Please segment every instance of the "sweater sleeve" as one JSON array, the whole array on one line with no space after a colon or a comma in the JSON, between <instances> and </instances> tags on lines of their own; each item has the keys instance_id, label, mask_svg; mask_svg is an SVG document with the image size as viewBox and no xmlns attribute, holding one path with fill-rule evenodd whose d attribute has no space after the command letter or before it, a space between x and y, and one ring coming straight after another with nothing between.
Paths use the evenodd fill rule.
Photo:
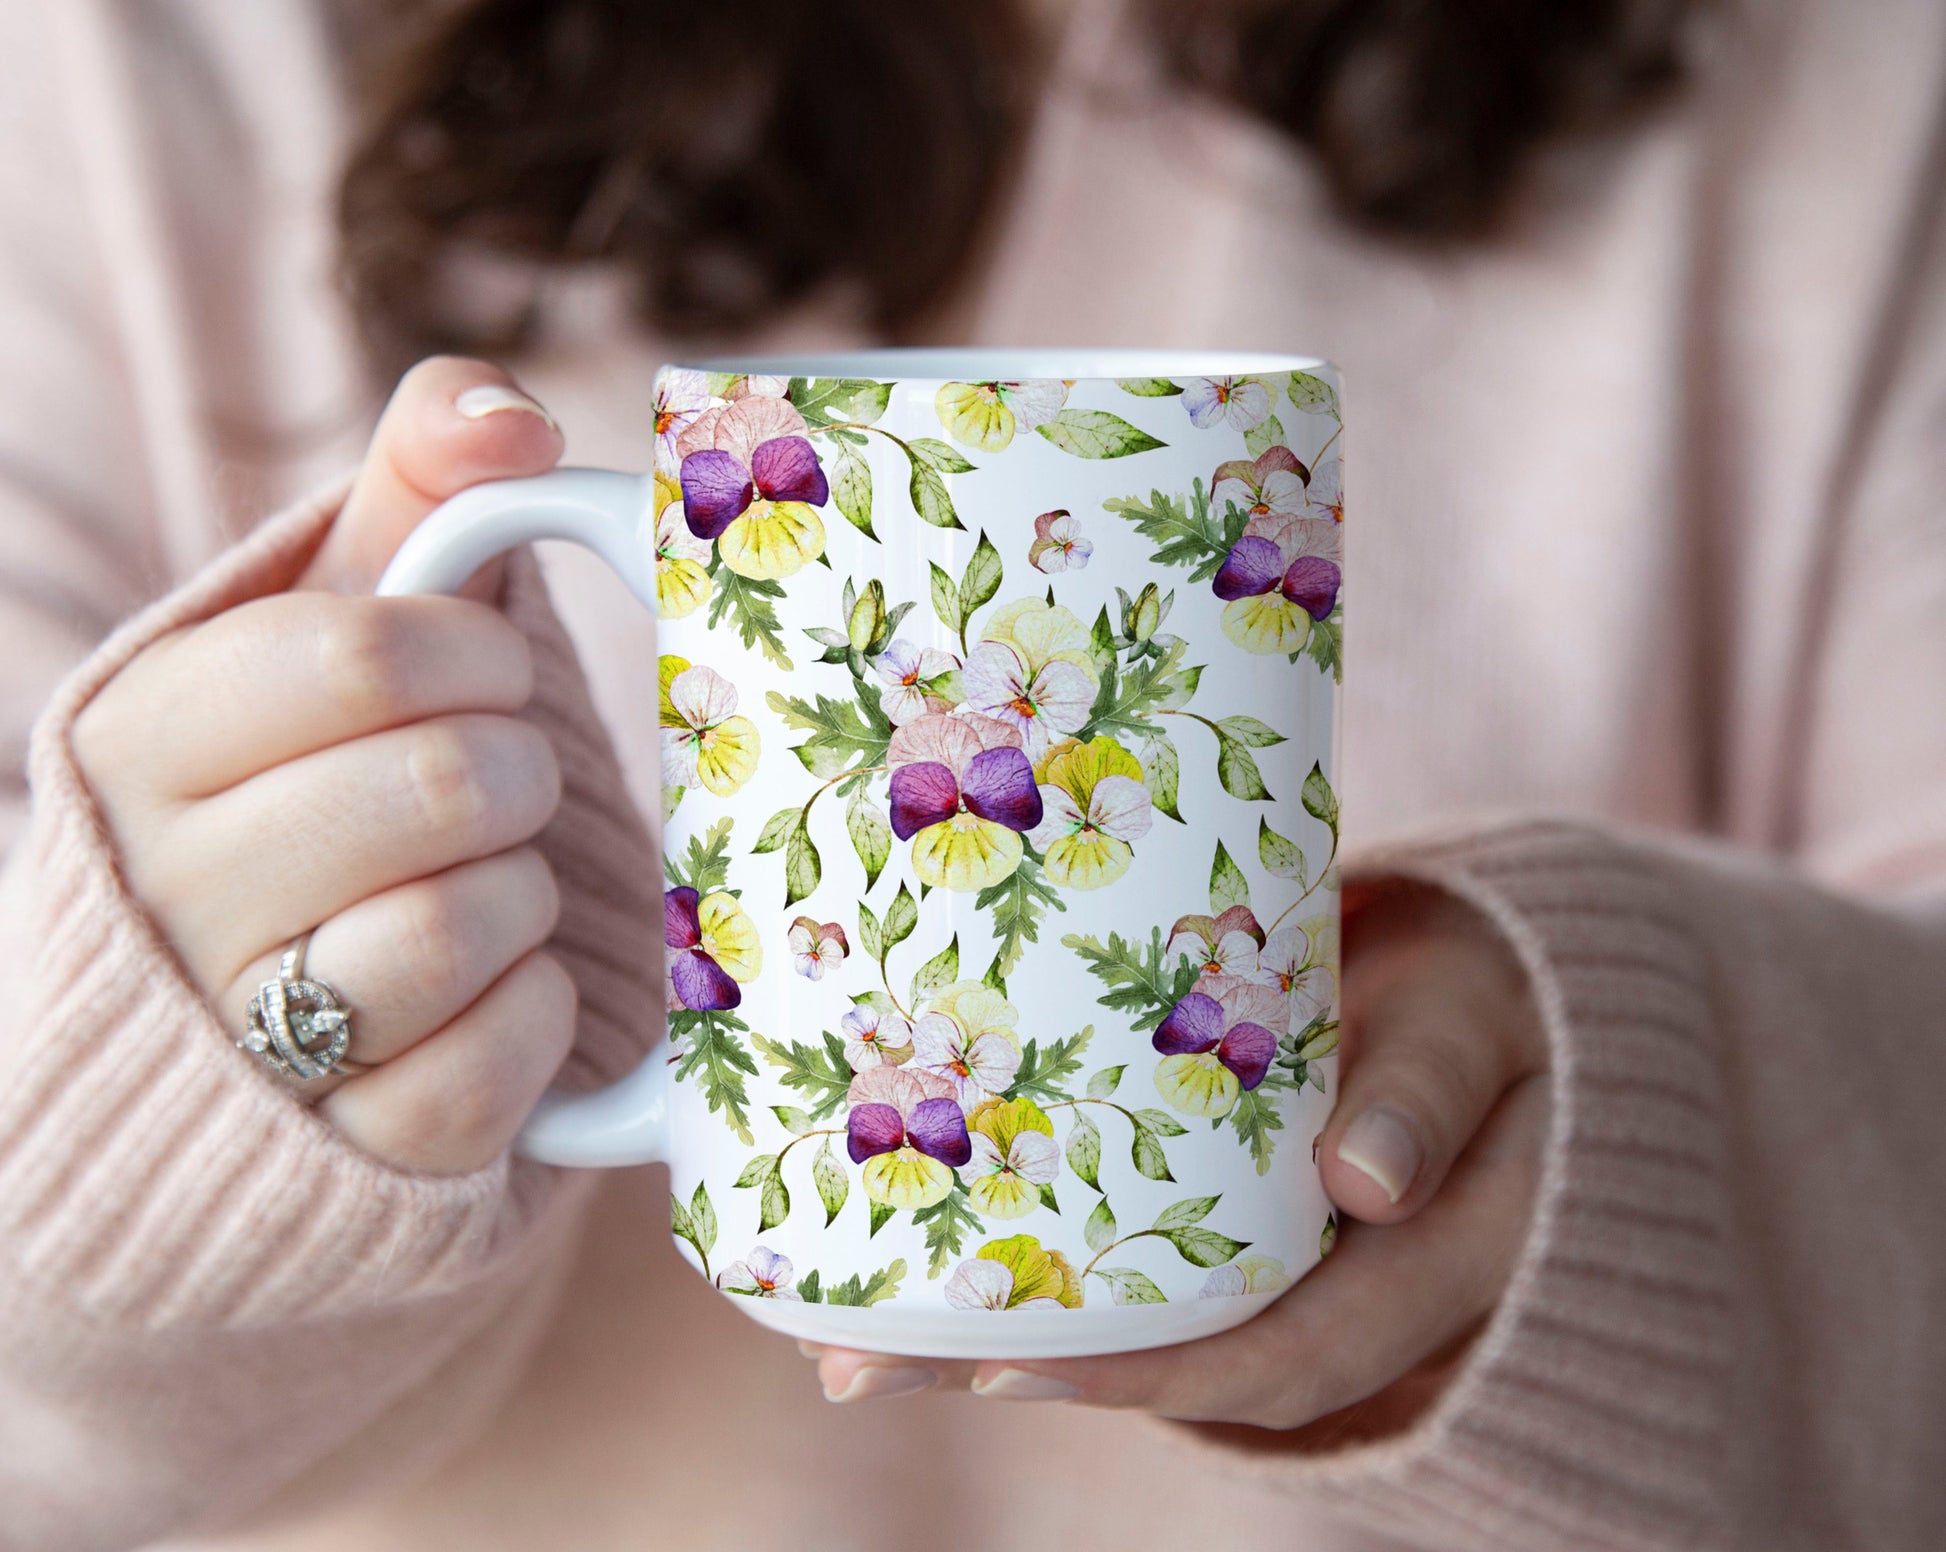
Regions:
<instances>
[{"instance_id":1,"label":"sweater sleeve","mask_svg":"<svg viewBox=\"0 0 1946 1552\"><path fill-rule=\"evenodd\" d=\"M1891 304L1802 591L1764 594L1795 613L1791 652L1748 652L1721 672L1735 694L1761 672L1788 675L1773 700L1787 710L1730 785L1773 793L1771 822L1740 821L1743 848L1569 821L1484 825L1363 858L1360 872L1414 877L1453 892L1496 921L1527 967L1552 1045L1555 1106L1534 1219L1505 1299L1450 1387L1412 1430L1374 1447L1305 1459L1258 1438L1250 1465L1414 1543L1450 1548L1932 1549L1946 1544L1946 1353L1936 1329L1946 1298L1946 1131L1937 1114L1946 1089L1946 401L1946 217L1932 192L1920 200L1913 259Z\"/></svg>"},{"instance_id":2,"label":"sweater sleeve","mask_svg":"<svg viewBox=\"0 0 1946 1552\"><path fill-rule=\"evenodd\" d=\"M237 1051L120 879L107 837L69 752L76 711L135 651L164 632L289 584L336 512L335 492L284 515L110 637L59 689L32 737L30 825L0 884L0 1547L122 1547L175 1531L221 1526L256 1511L325 1460L401 1463L457 1441L511 1379L534 1339L591 1179L506 1159L465 1178L412 1177L365 1158ZM540 839L567 901L554 945L583 996L571 1082L614 1073L640 1056L654 968L655 864L530 555L511 559L505 607L535 643L538 691L528 714L557 743L564 775L563 807ZM394 1410L411 1408L414 1434L391 1453L366 1447Z\"/></svg>"}]
</instances>

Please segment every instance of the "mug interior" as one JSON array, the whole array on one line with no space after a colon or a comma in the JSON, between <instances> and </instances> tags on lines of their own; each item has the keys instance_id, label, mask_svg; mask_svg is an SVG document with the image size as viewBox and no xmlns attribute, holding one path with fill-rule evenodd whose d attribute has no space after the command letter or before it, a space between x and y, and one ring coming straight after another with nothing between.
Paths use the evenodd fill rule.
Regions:
<instances>
[{"instance_id":1,"label":"mug interior","mask_svg":"<svg viewBox=\"0 0 1946 1552\"><path fill-rule=\"evenodd\" d=\"M904 380L985 381L999 379L1123 379L1148 376L1176 378L1238 376L1312 370L1331 365L1318 357L1241 351L1072 348L958 348L908 347L836 353L730 356L693 363L700 370L788 377L836 377Z\"/></svg>"}]
</instances>

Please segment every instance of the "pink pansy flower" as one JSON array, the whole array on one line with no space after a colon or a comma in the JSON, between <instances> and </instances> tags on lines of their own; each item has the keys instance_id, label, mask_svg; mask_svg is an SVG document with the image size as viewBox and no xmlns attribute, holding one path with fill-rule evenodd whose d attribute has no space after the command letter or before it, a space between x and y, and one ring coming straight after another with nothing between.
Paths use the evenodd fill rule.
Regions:
<instances>
[{"instance_id":1,"label":"pink pansy flower","mask_svg":"<svg viewBox=\"0 0 1946 1552\"><path fill-rule=\"evenodd\" d=\"M821 980L827 971L840 968L848 952L848 943L842 926L837 922L818 923L808 916L798 916L787 931L787 942L794 959L796 971L814 981Z\"/></svg>"},{"instance_id":2,"label":"pink pansy flower","mask_svg":"<svg viewBox=\"0 0 1946 1552\"><path fill-rule=\"evenodd\" d=\"M935 1012L922 1015L913 1028L913 1064L948 1081L962 1109L971 1109L981 1101L1006 1089L1013 1081L1022 1057L1019 1048L1002 1034L994 1031L970 1033L948 1014Z\"/></svg>"},{"instance_id":3,"label":"pink pansy flower","mask_svg":"<svg viewBox=\"0 0 1946 1552\"><path fill-rule=\"evenodd\" d=\"M1035 520L1035 538L1029 549L1029 563L1045 574L1056 574L1084 568L1092 555L1093 543L1084 537L1080 522L1063 508L1041 514Z\"/></svg>"},{"instance_id":4,"label":"pink pansy flower","mask_svg":"<svg viewBox=\"0 0 1946 1552\"><path fill-rule=\"evenodd\" d=\"M1300 1029L1330 1008L1335 992L1335 980L1328 966L1310 963L1311 949L1305 930L1295 924L1278 929L1266 942L1258 958L1257 969L1250 978L1272 987L1289 998L1288 1029Z\"/></svg>"},{"instance_id":5,"label":"pink pansy flower","mask_svg":"<svg viewBox=\"0 0 1946 1552\"><path fill-rule=\"evenodd\" d=\"M657 468L674 471L682 461L678 445L681 435L713 404L706 374L692 369L666 366L656 375L653 404L654 428L657 440L655 462Z\"/></svg>"},{"instance_id":6,"label":"pink pansy flower","mask_svg":"<svg viewBox=\"0 0 1946 1552\"><path fill-rule=\"evenodd\" d=\"M747 1296L801 1302L803 1297L794 1287L794 1267L789 1259L758 1244L745 1260L734 1262L719 1273L715 1283L721 1291Z\"/></svg>"},{"instance_id":7,"label":"pink pansy flower","mask_svg":"<svg viewBox=\"0 0 1946 1552\"><path fill-rule=\"evenodd\" d=\"M1268 418L1271 402L1268 385L1249 375L1190 379L1185 386L1182 401L1194 425L1202 429L1222 422L1237 431L1249 431Z\"/></svg>"},{"instance_id":8,"label":"pink pansy flower","mask_svg":"<svg viewBox=\"0 0 1946 1552\"><path fill-rule=\"evenodd\" d=\"M737 378L731 385L727 397L733 402L752 397L783 399L788 394L789 381L786 377L764 374L747 374Z\"/></svg>"},{"instance_id":9,"label":"pink pansy flower","mask_svg":"<svg viewBox=\"0 0 1946 1552\"><path fill-rule=\"evenodd\" d=\"M1232 502L1249 518L1277 516L1295 517L1304 514L1307 504L1308 472L1287 446L1272 446L1254 460L1231 460L1218 466L1213 477L1210 502L1212 514L1223 514Z\"/></svg>"},{"instance_id":10,"label":"pink pansy flower","mask_svg":"<svg viewBox=\"0 0 1946 1552\"><path fill-rule=\"evenodd\" d=\"M1216 917L1192 914L1180 917L1171 929L1167 950L1171 955L1181 954L1204 974L1243 976L1256 973L1264 940L1261 927L1249 907L1235 904Z\"/></svg>"},{"instance_id":11,"label":"pink pansy flower","mask_svg":"<svg viewBox=\"0 0 1946 1552\"><path fill-rule=\"evenodd\" d=\"M1343 523L1343 498L1341 486L1342 460L1335 457L1312 470L1307 490L1307 498L1313 515L1327 518L1336 523Z\"/></svg>"},{"instance_id":12,"label":"pink pansy flower","mask_svg":"<svg viewBox=\"0 0 1946 1552\"><path fill-rule=\"evenodd\" d=\"M931 710L939 709L944 704L926 693L925 684L958 667L957 660L947 653L930 647L920 648L902 639L894 639L873 661L874 672L886 687L881 693L881 707L886 717L895 727L902 726Z\"/></svg>"},{"instance_id":13,"label":"pink pansy flower","mask_svg":"<svg viewBox=\"0 0 1946 1552\"><path fill-rule=\"evenodd\" d=\"M873 1067L904 1064L912 1055L912 1025L898 1012L880 1012L869 1005L859 1005L844 1015L840 1022L846 1059L854 1072L861 1072Z\"/></svg>"}]
</instances>

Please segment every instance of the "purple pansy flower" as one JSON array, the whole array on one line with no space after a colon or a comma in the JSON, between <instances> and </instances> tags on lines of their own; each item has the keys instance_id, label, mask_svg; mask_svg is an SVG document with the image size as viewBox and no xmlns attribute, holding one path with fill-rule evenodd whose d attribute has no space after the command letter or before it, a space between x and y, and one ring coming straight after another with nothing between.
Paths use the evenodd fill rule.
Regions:
<instances>
[{"instance_id":1,"label":"purple pansy flower","mask_svg":"<svg viewBox=\"0 0 1946 1552\"><path fill-rule=\"evenodd\" d=\"M906 1067L880 1065L854 1076L848 1092L847 1151L853 1162L864 1166L863 1183L869 1199L896 1208L919 1209L943 1199L952 1190L955 1169L971 1160L972 1150L964 1112L953 1096L953 1086L935 1074Z\"/></svg>"},{"instance_id":2,"label":"purple pansy flower","mask_svg":"<svg viewBox=\"0 0 1946 1552\"><path fill-rule=\"evenodd\" d=\"M799 411L785 399L753 395L706 411L677 440L685 522L696 537L718 543L721 561L742 576L766 580L785 578L822 553L826 535L816 508L829 500L829 485Z\"/></svg>"},{"instance_id":3,"label":"purple pansy flower","mask_svg":"<svg viewBox=\"0 0 1946 1552\"><path fill-rule=\"evenodd\" d=\"M698 891L687 886L665 892L665 945L668 955L669 971L676 998L683 1007L699 1011L720 1011L738 1007L741 999L740 988L701 947Z\"/></svg>"},{"instance_id":4,"label":"purple pansy flower","mask_svg":"<svg viewBox=\"0 0 1946 1552\"><path fill-rule=\"evenodd\" d=\"M1155 1031L1151 1042L1163 1056L1155 1077L1158 1092L1171 1105L1185 1114L1215 1118L1228 1113L1242 1091L1254 1090L1264 1081L1289 1015L1284 994L1266 985L1226 976L1204 976L1196 989L1179 1000Z\"/></svg>"},{"instance_id":5,"label":"purple pansy flower","mask_svg":"<svg viewBox=\"0 0 1946 1552\"><path fill-rule=\"evenodd\" d=\"M891 829L902 840L912 840L915 870L924 883L961 892L988 887L1011 875L1023 854L1020 836L1040 823L1044 806L1019 732L1004 722L976 714L954 715L927 713L896 729L890 742L889 759L894 768L889 784Z\"/></svg>"}]
</instances>

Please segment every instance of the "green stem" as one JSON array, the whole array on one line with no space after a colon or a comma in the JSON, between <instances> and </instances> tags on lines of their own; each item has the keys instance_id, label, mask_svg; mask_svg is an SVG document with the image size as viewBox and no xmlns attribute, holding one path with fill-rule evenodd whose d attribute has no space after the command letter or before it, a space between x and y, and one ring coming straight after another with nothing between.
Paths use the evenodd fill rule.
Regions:
<instances>
[{"instance_id":1,"label":"green stem","mask_svg":"<svg viewBox=\"0 0 1946 1552\"><path fill-rule=\"evenodd\" d=\"M1338 832L1334 826L1331 847L1325 863L1317 875L1301 895L1281 912L1265 932L1266 937L1273 933L1286 917L1299 906L1305 903L1324 881L1333 865L1339 844Z\"/></svg>"},{"instance_id":2,"label":"green stem","mask_svg":"<svg viewBox=\"0 0 1946 1552\"><path fill-rule=\"evenodd\" d=\"M881 980L888 998L900 1015L911 1025L917 1022L903 1006L890 986L885 957L879 960L881 972Z\"/></svg>"},{"instance_id":3,"label":"green stem","mask_svg":"<svg viewBox=\"0 0 1946 1552\"><path fill-rule=\"evenodd\" d=\"M778 1168L781 1173L784 1161L790 1151L800 1143L813 1137L841 1135L843 1128L826 1128L808 1131L793 1137L777 1155Z\"/></svg>"},{"instance_id":4,"label":"green stem","mask_svg":"<svg viewBox=\"0 0 1946 1552\"><path fill-rule=\"evenodd\" d=\"M1151 1228L1135 1232L1129 1235L1113 1241L1102 1249L1084 1268L1081 1274L1083 1278L1093 1273L1099 1261L1111 1251L1136 1238L1159 1235L1160 1231Z\"/></svg>"},{"instance_id":5,"label":"green stem","mask_svg":"<svg viewBox=\"0 0 1946 1552\"><path fill-rule=\"evenodd\" d=\"M1318 462L1342 433L1343 427L1341 421L1337 428L1313 456L1309 466L1314 470Z\"/></svg>"}]
</instances>

